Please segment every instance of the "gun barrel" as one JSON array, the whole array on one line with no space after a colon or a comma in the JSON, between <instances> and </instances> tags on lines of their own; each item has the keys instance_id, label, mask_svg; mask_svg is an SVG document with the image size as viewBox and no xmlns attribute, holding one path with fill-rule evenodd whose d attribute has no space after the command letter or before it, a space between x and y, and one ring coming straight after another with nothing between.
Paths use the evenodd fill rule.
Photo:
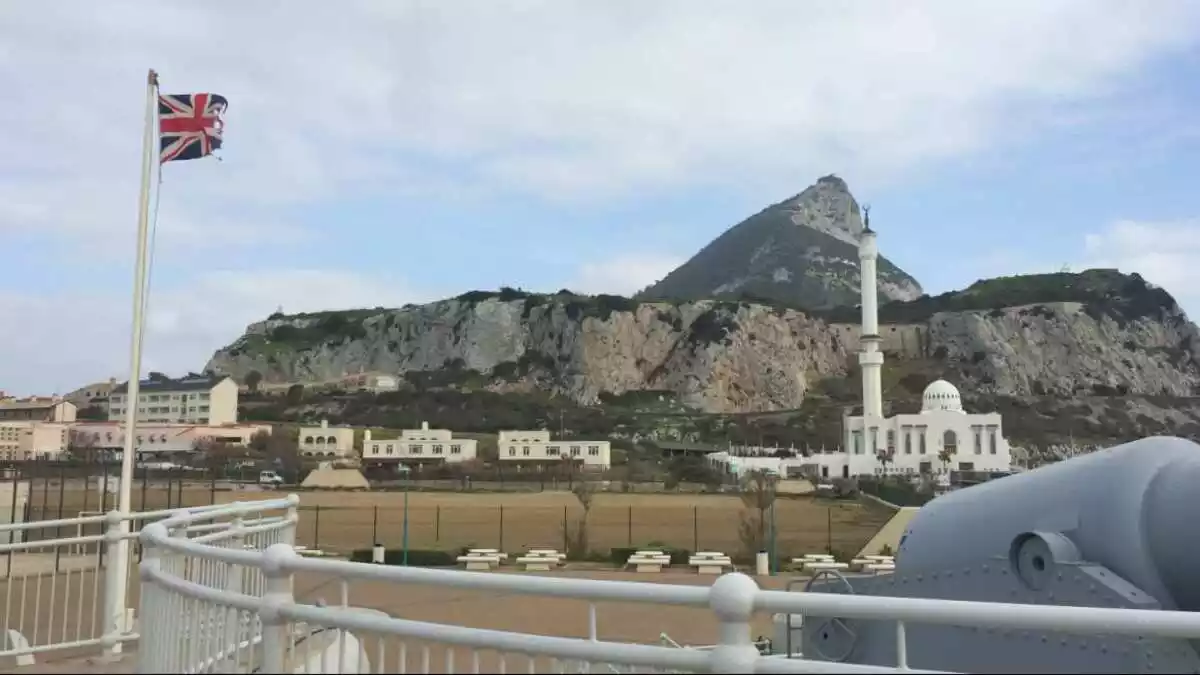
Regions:
<instances>
[{"instance_id":1,"label":"gun barrel","mask_svg":"<svg viewBox=\"0 0 1200 675\"><path fill-rule=\"evenodd\" d=\"M1015 539L1030 532L1059 533L1071 540L1083 560L1103 565L1156 598L1164 609L1200 610L1200 585L1193 570L1200 569L1200 546L1192 545L1200 518L1200 445L1181 438L1154 437L1143 439L947 494L925 505L911 521L897 557L897 571L907 573L968 567L982 560L1007 559Z\"/></svg>"}]
</instances>

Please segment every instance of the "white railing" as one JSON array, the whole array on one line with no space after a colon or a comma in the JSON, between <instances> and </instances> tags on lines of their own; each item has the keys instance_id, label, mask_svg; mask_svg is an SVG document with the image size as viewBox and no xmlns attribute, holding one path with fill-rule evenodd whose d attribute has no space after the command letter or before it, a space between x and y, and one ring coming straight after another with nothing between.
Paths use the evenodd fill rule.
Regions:
<instances>
[{"instance_id":1,"label":"white railing","mask_svg":"<svg viewBox=\"0 0 1200 675\"><path fill-rule=\"evenodd\" d=\"M117 585L121 571L110 565L116 544L128 539L135 561L140 554L137 531L146 523L190 513L203 512L224 507L195 507L144 512L123 516L115 512L82 514L72 518L0 524L0 658L23 666L33 662L34 656L48 653L117 656L124 645L139 638L132 608L136 606L137 583L124 584L130 597L116 598L108 589ZM219 531L231 525L214 520L188 529L201 542L206 533ZM124 570L128 580L136 582L136 566Z\"/></svg>"},{"instance_id":2,"label":"white railing","mask_svg":"<svg viewBox=\"0 0 1200 675\"><path fill-rule=\"evenodd\" d=\"M141 617L144 629L138 657L141 672L454 672L457 667L477 672L502 672L516 665L532 672L635 672L806 673L930 672L908 670L906 625L916 623L1084 634L1110 634L1188 639L1200 638L1200 615L1182 612L968 602L761 590L749 576L736 573L721 576L710 587L396 567L301 557L292 547L297 499L292 497L284 503L243 504L170 517L143 529ZM352 582L422 585L595 602L624 602L707 608L717 620L717 643L706 649L690 649L661 644L635 644L598 640L594 632L587 638L555 637L408 620L350 605ZM895 622L897 663L889 667L760 655L751 640L751 618L759 612ZM288 515L252 526L241 520L211 535L188 537L204 521L225 517L241 519L252 510L277 509L286 506ZM341 598L336 607L299 603L292 588L298 574L310 585L334 581ZM268 534L278 541L260 551L246 549L245 539L253 533Z\"/></svg>"}]
</instances>

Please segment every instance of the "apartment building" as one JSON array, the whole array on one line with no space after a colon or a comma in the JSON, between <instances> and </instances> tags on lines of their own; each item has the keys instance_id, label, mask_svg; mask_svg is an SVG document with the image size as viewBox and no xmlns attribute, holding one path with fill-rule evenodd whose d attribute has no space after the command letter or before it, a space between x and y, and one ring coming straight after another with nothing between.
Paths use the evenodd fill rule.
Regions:
<instances>
[{"instance_id":1,"label":"apartment building","mask_svg":"<svg viewBox=\"0 0 1200 675\"><path fill-rule=\"evenodd\" d=\"M141 381L137 409L138 424L166 424L170 423L215 426L237 423L238 387L231 377L200 375L176 379L166 378L156 378ZM124 421L130 403L127 399L128 383L123 383L114 389L109 399L109 421Z\"/></svg>"},{"instance_id":2,"label":"apartment building","mask_svg":"<svg viewBox=\"0 0 1200 675\"><path fill-rule=\"evenodd\" d=\"M96 382L85 385L67 394L63 397L80 408L85 408L95 404L106 403L117 385L116 378L111 378L105 381Z\"/></svg>"},{"instance_id":3,"label":"apartment building","mask_svg":"<svg viewBox=\"0 0 1200 675\"><path fill-rule=\"evenodd\" d=\"M246 424L200 425L172 423L147 423L138 425L135 429L135 452L140 453L180 453L191 452L199 445L210 442L239 446L247 446L255 434L262 432L271 433L272 429L269 424ZM92 450L117 451L123 450L125 441L124 423L115 421L97 421L93 422L79 422L71 426L69 440L77 448Z\"/></svg>"},{"instance_id":4,"label":"apartment building","mask_svg":"<svg viewBox=\"0 0 1200 675\"><path fill-rule=\"evenodd\" d=\"M477 441L473 439L454 439L451 431L446 429L430 429L427 423L423 422L420 429L410 429L402 430L399 439L378 440L372 439L370 430L364 431L363 450L363 460L369 462L438 463L457 463L477 458Z\"/></svg>"},{"instance_id":5,"label":"apartment building","mask_svg":"<svg viewBox=\"0 0 1200 675\"><path fill-rule=\"evenodd\" d=\"M498 442L498 458L502 463L523 464L543 464L549 462L560 462L566 459L582 464L587 469L608 469L611 465L611 449L609 441L565 440L553 441L549 431L544 430L529 430L499 431Z\"/></svg>"},{"instance_id":6,"label":"apartment building","mask_svg":"<svg viewBox=\"0 0 1200 675\"><path fill-rule=\"evenodd\" d=\"M34 421L0 421L0 460L9 461L24 461L40 459L60 459L68 447L70 424Z\"/></svg>"},{"instance_id":7,"label":"apartment building","mask_svg":"<svg viewBox=\"0 0 1200 675\"><path fill-rule=\"evenodd\" d=\"M32 422L55 423L70 423L76 420L77 407L72 403L60 397L32 397L25 399L8 399L0 400L0 422Z\"/></svg>"},{"instance_id":8,"label":"apartment building","mask_svg":"<svg viewBox=\"0 0 1200 675\"><path fill-rule=\"evenodd\" d=\"M311 457L345 457L354 454L355 429L348 427L330 427L327 420L322 420L318 427L300 427L298 435L298 450L301 455Z\"/></svg>"}]
</instances>

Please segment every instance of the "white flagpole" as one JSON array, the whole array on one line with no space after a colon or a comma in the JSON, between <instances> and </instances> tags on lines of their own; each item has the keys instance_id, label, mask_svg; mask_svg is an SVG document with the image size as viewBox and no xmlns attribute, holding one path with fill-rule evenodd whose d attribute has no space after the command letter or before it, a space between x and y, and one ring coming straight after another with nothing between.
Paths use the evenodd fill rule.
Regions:
<instances>
[{"instance_id":1,"label":"white flagpole","mask_svg":"<svg viewBox=\"0 0 1200 675\"><path fill-rule=\"evenodd\" d=\"M106 633L125 632L126 596L130 558L130 542L125 536L129 531L128 515L131 511L131 494L136 448L136 430L139 399L145 300L147 279L150 194L157 146L158 84L156 71L149 70L147 80L147 95L144 132L140 198L139 203L130 346L130 369L125 401L126 408L125 431L117 511L125 517L118 527L122 537L115 547L115 554L110 557L106 574L106 598L107 620L105 626ZM109 648L110 654L120 653L120 642Z\"/></svg>"}]
</instances>

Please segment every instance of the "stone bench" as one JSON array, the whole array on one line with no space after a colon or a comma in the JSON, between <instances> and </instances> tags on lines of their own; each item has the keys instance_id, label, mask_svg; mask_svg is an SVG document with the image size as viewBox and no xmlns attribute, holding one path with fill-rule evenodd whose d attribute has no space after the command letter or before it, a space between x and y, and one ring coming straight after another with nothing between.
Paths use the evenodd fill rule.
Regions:
<instances>
[{"instance_id":1,"label":"stone bench","mask_svg":"<svg viewBox=\"0 0 1200 675\"><path fill-rule=\"evenodd\" d=\"M725 554L717 552L700 552L693 555L689 558L689 566L697 567L697 574L704 574L719 575L733 568L732 560Z\"/></svg>"},{"instance_id":2,"label":"stone bench","mask_svg":"<svg viewBox=\"0 0 1200 675\"><path fill-rule=\"evenodd\" d=\"M840 571L849 569L849 565L845 563L830 561L805 561L802 566L803 571L814 573L824 571Z\"/></svg>"},{"instance_id":3,"label":"stone bench","mask_svg":"<svg viewBox=\"0 0 1200 675\"><path fill-rule=\"evenodd\" d=\"M508 556L507 554L496 549L484 548L486 549L468 549L467 555L492 556L498 557L502 561L507 560Z\"/></svg>"},{"instance_id":4,"label":"stone bench","mask_svg":"<svg viewBox=\"0 0 1200 675\"><path fill-rule=\"evenodd\" d=\"M627 559L625 567L634 567L637 572L656 573L661 572L662 568L670 565L670 556L660 551L638 551Z\"/></svg>"},{"instance_id":5,"label":"stone bench","mask_svg":"<svg viewBox=\"0 0 1200 675\"><path fill-rule=\"evenodd\" d=\"M565 559L565 554L561 554L552 549L530 549L525 555L515 559L516 563L524 566L525 571L548 571L561 565Z\"/></svg>"},{"instance_id":6,"label":"stone bench","mask_svg":"<svg viewBox=\"0 0 1200 675\"><path fill-rule=\"evenodd\" d=\"M557 549L549 548L528 548L526 554L527 555L543 555L553 557L555 557L561 561L565 561L567 557L565 553L560 553Z\"/></svg>"},{"instance_id":7,"label":"stone bench","mask_svg":"<svg viewBox=\"0 0 1200 675\"><path fill-rule=\"evenodd\" d=\"M869 566L876 565L890 565L894 566L894 559L881 556L865 556L862 558L856 558L851 561L850 564L852 570L860 570L865 571Z\"/></svg>"},{"instance_id":8,"label":"stone bench","mask_svg":"<svg viewBox=\"0 0 1200 675\"><path fill-rule=\"evenodd\" d=\"M468 555L457 557L457 562L465 564L465 569L469 571L491 571L500 565L501 560L501 556L497 554L478 554L468 553Z\"/></svg>"}]
</instances>

